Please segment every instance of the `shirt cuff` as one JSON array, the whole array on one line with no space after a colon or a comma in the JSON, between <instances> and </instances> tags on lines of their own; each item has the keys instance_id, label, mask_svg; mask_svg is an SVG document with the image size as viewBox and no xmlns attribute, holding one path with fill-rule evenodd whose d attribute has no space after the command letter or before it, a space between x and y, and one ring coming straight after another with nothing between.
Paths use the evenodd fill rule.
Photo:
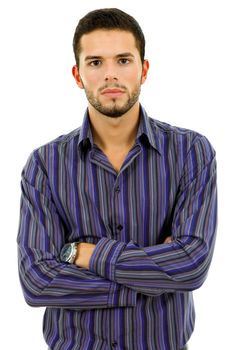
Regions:
<instances>
[{"instance_id":1,"label":"shirt cuff","mask_svg":"<svg viewBox=\"0 0 240 350\"><path fill-rule=\"evenodd\" d=\"M126 245L125 243L104 237L103 236L97 244L90 259L89 266L89 270L100 276L112 281L114 281L115 277L115 268L116 262L119 256Z\"/></svg>"}]
</instances>

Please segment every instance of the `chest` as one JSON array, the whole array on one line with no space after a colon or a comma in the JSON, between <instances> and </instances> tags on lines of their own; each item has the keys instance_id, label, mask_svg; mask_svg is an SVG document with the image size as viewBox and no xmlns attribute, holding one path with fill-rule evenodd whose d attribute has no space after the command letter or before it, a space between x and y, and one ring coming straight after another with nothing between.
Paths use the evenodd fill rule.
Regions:
<instances>
[{"instance_id":1,"label":"chest","mask_svg":"<svg viewBox=\"0 0 240 350\"><path fill-rule=\"evenodd\" d=\"M117 173L119 172L129 152L129 149L125 149L127 150L123 150L114 152L106 152L105 154L108 160Z\"/></svg>"},{"instance_id":2,"label":"chest","mask_svg":"<svg viewBox=\"0 0 240 350\"><path fill-rule=\"evenodd\" d=\"M153 245L161 242L165 235L169 234L169 225L177 189L176 169L172 166L170 167L164 158L156 151L136 147L130 151L126 150L118 153L111 153L93 152L88 154L86 158L73 163L71 158L62 165L61 180L53 183L59 186L58 195L55 199L57 205L63 215L62 217L66 225L66 233L69 241L79 240L91 243L95 243L103 236L126 242L132 240L143 246Z\"/></svg>"}]
</instances>

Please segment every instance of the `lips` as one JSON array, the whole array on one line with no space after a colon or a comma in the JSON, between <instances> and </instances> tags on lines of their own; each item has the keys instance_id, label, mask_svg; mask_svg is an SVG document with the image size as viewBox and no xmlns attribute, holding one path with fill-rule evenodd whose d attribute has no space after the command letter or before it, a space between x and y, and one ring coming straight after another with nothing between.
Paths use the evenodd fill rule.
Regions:
<instances>
[{"instance_id":1,"label":"lips","mask_svg":"<svg viewBox=\"0 0 240 350\"><path fill-rule=\"evenodd\" d=\"M106 88L108 89L104 89L102 92L102 94L107 93L114 93L123 92L123 90L116 88Z\"/></svg>"},{"instance_id":2,"label":"lips","mask_svg":"<svg viewBox=\"0 0 240 350\"><path fill-rule=\"evenodd\" d=\"M101 94L106 96L113 97L121 96L125 91L121 89L117 88L108 88L104 89L101 93Z\"/></svg>"}]
</instances>

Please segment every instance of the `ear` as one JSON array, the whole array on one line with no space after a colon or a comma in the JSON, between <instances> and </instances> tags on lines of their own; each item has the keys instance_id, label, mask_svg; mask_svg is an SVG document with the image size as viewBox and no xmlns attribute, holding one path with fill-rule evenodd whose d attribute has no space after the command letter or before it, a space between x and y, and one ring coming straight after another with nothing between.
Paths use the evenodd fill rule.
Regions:
<instances>
[{"instance_id":1,"label":"ear","mask_svg":"<svg viewBox=\"0 0 240 350\"><path fill-rule=\"evenodd\" d=\"M142 74L141 83L142 85L145 81L146 80L149 68L149 62L148 60L144 60L143 65Z\"/></svg>"},{"instance_id":2,"label":"ear","mask_svg":"<svg viewBox=\"0 0 240 350\"><path fill-rule=\"evenodd\" d=\"M79 72L78 68L75 64L72 69L72 73L74 78L76 82L79 87L79 88L84 89L84 88Z\"/></svg>"}]
</instances>

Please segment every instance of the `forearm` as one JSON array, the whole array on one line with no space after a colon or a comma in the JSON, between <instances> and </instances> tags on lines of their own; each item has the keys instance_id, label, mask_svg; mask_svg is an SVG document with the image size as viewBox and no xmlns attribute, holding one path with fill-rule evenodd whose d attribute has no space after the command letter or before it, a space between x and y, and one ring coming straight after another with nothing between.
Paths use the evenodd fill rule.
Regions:
<instances>
[{"instance_id":1,"label":"forearm","mask_svg":"<svg viewBox=\"0 0 240 350\"><path fill-rule=\"evenodd\" d=\"M81 267L89 270L90 261L93 254L94 250L96 247L96 245L95 244L87 243L83 242L85 243L78 243L77 246L77 251L76 256L74 260L74 264L79 267ZM172 243L172 237L168 235L164 241L164 243Z\"/></svg>"},{"instance_id":2,"label":"forearm","mask_svg":"<svg viewBox=\"0 0 240 350\"><path fill-rule=\"evenodd\" d=\"M44 254L39 251L19 247L19 273L25 299L28 304L32 306L46 306L67 308L80 309L93 309L120 306L134 306L136 299L136 293L121 285L103 278L85 269L69 264L62 264L49 254Z\"/></svg>"},{"instance_id":3,"label":"forearm","mask_svg":"<svg viewBox=\"0 0 240 350\"><path fill-rule=\"evenodd\" d=\"M204 282L211 259L211 253L204 249L204 244L197 239L191 241L191 246L181 241L175 241L166 245L158 245L151 247L139 247L136 243L132 242L126 245L112 240L104 240L100 242L90 263L90 270L98 274L143 294L150 295L158 295L164 292L183 291L190 291L199 288ZM106 259L106 255L111 256L111 260ZM194 250L191 248L195 246Z\"/></svg>"}]
</instances>

